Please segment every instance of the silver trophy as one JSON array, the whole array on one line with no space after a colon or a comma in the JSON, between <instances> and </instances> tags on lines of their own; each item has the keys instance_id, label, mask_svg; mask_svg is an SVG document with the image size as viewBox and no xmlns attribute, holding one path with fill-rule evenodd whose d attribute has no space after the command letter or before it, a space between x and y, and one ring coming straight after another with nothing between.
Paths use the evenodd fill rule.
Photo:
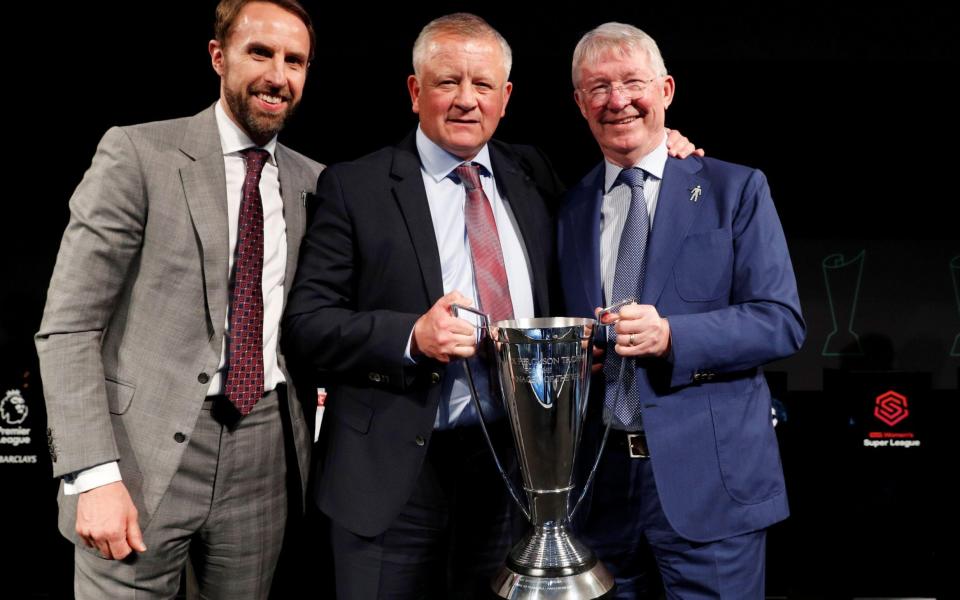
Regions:
<instances>
[{"instance_id":1,"label":"silver trophy","mask_svg":"<svg viewBox=\"0 0 960 600\"><path fill-rule=\"evenodd\" d=\"M463 310L479 315L493 345L492 357L497 371L503 404L513 433L527 501L525 506L502 466L486 430L469 366L465 363L472 396L497 466L513 499L532 525L532 529L511 549L504 564L491 582L494 592L502 598L566 600L599 598L612 590L615 580L593 552L571 534L568 525L592 480L596 462L576 504L570 509L574 462L585 418L590 382L594 333L599 321L582 318L541 318L498 321L490 323L486 315L470 308L454 305L454 313Z\"/></svg>"}]
</instances>

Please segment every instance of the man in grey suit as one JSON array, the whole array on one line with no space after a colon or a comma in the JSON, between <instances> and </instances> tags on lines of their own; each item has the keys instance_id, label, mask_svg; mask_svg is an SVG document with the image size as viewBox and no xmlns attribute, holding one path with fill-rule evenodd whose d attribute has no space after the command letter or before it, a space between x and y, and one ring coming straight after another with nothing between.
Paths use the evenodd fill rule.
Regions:
<instances>
[{"instance_id":1,"label":"man in grey suit","mask_svg":"<svg viewBox=\"0 0 960 600\"><path fill-rule=\"evenodd\" d=\"M315 44L309 14L294 0L222 0L218 6L214 39L208 44L213 67L221 79L219 102L194 117L111 129L104 135L90 167L70 201L70 216L53 274L37 343L49 419L48 439L55 476L61 477L60 531L75 544L75 590L78 598L174 597L182 568L189 554L204 598L266 598L281 547L287 514L287 449L294 477L305 483L311 442L278 344L280 316L293 276L305 219L304 197L314 189L321 165L277 143L276 135L299 102Z\"/></svg>"}]
</instances>

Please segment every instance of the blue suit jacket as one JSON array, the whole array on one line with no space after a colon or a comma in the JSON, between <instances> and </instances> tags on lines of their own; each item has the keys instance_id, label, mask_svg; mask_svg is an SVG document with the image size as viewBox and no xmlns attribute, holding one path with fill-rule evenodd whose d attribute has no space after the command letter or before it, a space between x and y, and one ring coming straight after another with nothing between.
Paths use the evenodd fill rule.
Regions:
<instances>
[{"instance_id":1,"label":"blue suit jacket","mask_svg":"<svg viewBox=\"0 0 960 600\"><path fill-rule=\"evenodd\" d=\"M794 275L782 229L762 172L713 159L692 157L685 160L667 159L649 245L647 271L640 303L653 305L671 323L672 349L670 357L636 361L643 415L656 485L666 517L679 534L693 541L712 541L760 529L785 518L789 512L775 434L772 426L770 396L760 366L791 354L801 346L805 333ZM604 168L603 162L569 192L560 211L558 236L561 280L569 314L589 317L602 302L600 265L600 222ZM598 426L603 394L602 376L594 380L591 421ZM692 198L697 185L702 193Z\"/></svg>"}]
</instances>

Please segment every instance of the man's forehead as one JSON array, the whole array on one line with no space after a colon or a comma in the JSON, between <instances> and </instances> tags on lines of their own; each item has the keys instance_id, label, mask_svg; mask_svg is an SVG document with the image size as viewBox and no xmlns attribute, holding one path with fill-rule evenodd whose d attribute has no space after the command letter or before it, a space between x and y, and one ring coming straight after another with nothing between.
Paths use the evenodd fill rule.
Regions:
<instances>
[{"instance_id":1,"label":"man's forehead","mask_svg":"<svg viewBox=\"0 0 960 600\"><path fill-rule=\"evenodd\" d=\"M228 36L228 41L244 44L252 42L266 43L271 41L279 41L288 46L299 44L309 45L309 34L305 24L297 15L276 5L262 2L253 2L245 6L240 12L231 27Z\"/></svg>"},{"instance_id":2,"label":"man's forehead","mask_svg":"<svg viewBox=\"0 0 960 600\"><path fill-rule=\"evenodd\" d=\"M643 50L617 46L602 50L595 59L584 62L581 69L585 77L600 77L612 75L627 75L636 74L648 76L653 73L647 53Z\"/></svg>"},{"instance_id":3,"label":"man's forehead","mask_svg":"<svg viewBox=\"0 0 960 600\"><path fill-rule=\"evenodd\" d=\"M501 59L500 45L492 37L469 37L457 35L441 34L432 39L427 46L426 57L427 61L442 61L464 56L480 58L489 58Z\"/></svg>"}]
</instances>

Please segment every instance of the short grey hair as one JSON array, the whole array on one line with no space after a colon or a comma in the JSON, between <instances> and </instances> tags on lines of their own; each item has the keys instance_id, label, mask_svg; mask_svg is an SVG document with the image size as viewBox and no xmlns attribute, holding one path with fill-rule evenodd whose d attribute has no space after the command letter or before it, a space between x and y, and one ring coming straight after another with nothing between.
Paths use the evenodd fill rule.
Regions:
<instances>
[{"instance_id":1,"label":"short grey hair","mask_svg":"<svg viewBox=\"0 0 960 600\"><path fill-rule=\"evenodd\" d=\"M481 17L468 13L461 12L440 17L430 22L422 29L415 42L413 49L413 65L415 74L420 75L422 67L426 61L428 48L435 37L442 35L453 35L471 39L493 39L499 44L502 51L504 68L508 79L512 65L512 50L503 36Z\"/></svg>"},{"instance_id":2,"label":"short grey hair","mask_svg":"<svg viewBox=\"0 0 960 600\"><path fill-rule=\"evenodd\" d=\"M585 34L578 43L574 51L572 65L572 78L575 88L579 85L579 70L584 63L596 63L604 52L612 50L621 56L638 51L646 52L650 65L655 72L657 76L666 76L668 72L655 40L640 29L628 24L613 22L608 22L597 27Z\"/></svg>"}]
</instances>

